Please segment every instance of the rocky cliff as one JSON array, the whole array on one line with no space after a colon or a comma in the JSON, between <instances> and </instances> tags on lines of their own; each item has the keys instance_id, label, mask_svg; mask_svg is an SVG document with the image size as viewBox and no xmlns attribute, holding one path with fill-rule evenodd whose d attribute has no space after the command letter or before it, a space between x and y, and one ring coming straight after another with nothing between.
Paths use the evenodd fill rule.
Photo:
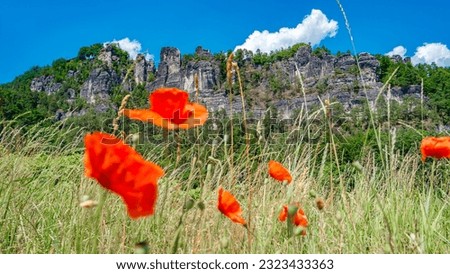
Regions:
<instances>
[{"instance_id":1,"label":"rocky cliff","mask_svg":"<svg viewBox=\"0 0 450 274\"><path fill-rule=\"evenodd\" d=\"M291 115L294 110L300 108L303 104L312 105L319 103L319 98L340 102L346 110L367 100L375 100L382 85L378 75L380 64L376 58L368 53L360 53L356 58L349 54L332 55L325 51L315 53L309 45L302 45L293 55L266 63L256 62L252 52L244 52L235 60L240 68L246 103L248 110L258 116L271 106L275 107L285 116ZM229 109L229 96L230 88L226 84L224 63L228 57L224 54L213 54L201 47L197 48L194 55L183 57L177 48L165 47L161 49L159 64L157 70L152 60L146 60L143 55L138 55L135 60L124 62L114 53L114 47L107 45L95 59L88 74L83 76L77 71L70 71L66 78L75 78L80 84L78 90L72 86L57 82L52 75L41 76L33 79L30 86L31 90L51 94L63 90L72 102L77 95L100 112L111 106L110 101L114 90L132 91L137 85L143 85L148 92L160 87L176 87L187 91L192 94L195 92L194 78L198 76L199 99L212 111ZM415 85L408 88L392 88L392 97L400 102L404 96L419 96L420 89ZM234 84L231 90L236 94L233 98L233 109L238 112L242 109L238 93L237 78L234 74ZM395 57L397 62L405 62L401 58Z\"/></svg>"}]
</instances>

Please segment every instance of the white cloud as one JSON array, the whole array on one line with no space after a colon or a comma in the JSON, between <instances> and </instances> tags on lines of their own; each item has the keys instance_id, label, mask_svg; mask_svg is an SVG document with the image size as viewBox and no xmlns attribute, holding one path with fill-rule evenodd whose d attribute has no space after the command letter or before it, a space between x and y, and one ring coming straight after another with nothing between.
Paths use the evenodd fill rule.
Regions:
<instances>
[{"instance_id":1,"label":"white cloud","mask_svg":"<svg viewBox=\"0 0 450 274\"><path fill-rule=\"evenodd\" d=\"M422 46L417 47L415 54L411 59L412 63L415 65L420 63L424 63L429 64L434 63L438 66L446 67L450 67L450 51L447 46L441 43L426 43Z\"/></svg>"},{"instance_id":2,"label":"white cloud","mask_svg":"<svg viewBox=\"0 0 450 274\"><path fill-rule=\"evenodd\" d=\"M408 50L404 47L400 45L400 46L395 47L394 49L384 55L391 56L398 55L402 57L403 58L404 58L407 51Z\"/></svg>"},{"instance_id":3,"label":"white cloud","mask_svg":"<svg viewBox=\"0 0 450 274\"><path fill-rule=\"evenodd\" d=\"M289 28L285 27L281 28L276 32L270 32L266 30L261 32L256 30L246 39L245 43L236 47L235 50L240 49L247 49L255 52L258 48L263 52L269 52L273 50L277 50L282 48L286 48L300 42L311 43L313 46L318 44L327 37L333 37L337 34L338 24L335 20L328 20L325 14L323 14L321 10L313 9L309 15L305 16L302 22L298 24L295 28Z\"/></svg>"},{"instance_id":4,"label":"white cloud","mask_svg":"<svg viewBox=\"0 0 450 274\"><path fill-rule=\"evenodd\" d=\"M147 52L141 52L142 47L140 42L136 40L131 40L127 37L120 40L118 40L114 39L114 40L109 42L105 42L104 44L113 43L117 44L120 48L128 53L131 59L135 59L136 57L139 53L144 54L144 55L147 61L148 60L153 59L155 57Z\"/></svg>"}]
</instances>

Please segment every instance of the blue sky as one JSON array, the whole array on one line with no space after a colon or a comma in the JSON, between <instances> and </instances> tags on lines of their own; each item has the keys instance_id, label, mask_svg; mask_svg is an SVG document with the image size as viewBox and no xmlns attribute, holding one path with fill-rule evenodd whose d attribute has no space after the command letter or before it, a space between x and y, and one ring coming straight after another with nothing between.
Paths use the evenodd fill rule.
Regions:
<instances>
[{"instance_id":1,"label":"blue sky","mask_svg":"<svg viewBox=\"0 0 450 274\"><path fill-rule=\"evenodd\" d=\"M76 1L51 0L31 1L2 0L0 4L0 83L8 82L35 65L44 66L59 58L73 58L80 47L100 43L128 38L123 45L134 46L134 50L150 54L158 61L161 46L175 46L183 53L192 53L199 44L215 53L242 46L249 48L264 47L268 50L298 42L311 42L318 45L324 45L334 52L352 49L344 18L335 0L233 1L208 1L204 0L188 1L163 0L153 1L80 0ZM448 16L450 1L444 0L415 1L409 0L377 0L369 1L341 0L351 27L357 52L387 53L396 48L395 53L414 57L415 62L435 62L444 66L450 66L450 36Z\"/></svg>"}]
</instances>

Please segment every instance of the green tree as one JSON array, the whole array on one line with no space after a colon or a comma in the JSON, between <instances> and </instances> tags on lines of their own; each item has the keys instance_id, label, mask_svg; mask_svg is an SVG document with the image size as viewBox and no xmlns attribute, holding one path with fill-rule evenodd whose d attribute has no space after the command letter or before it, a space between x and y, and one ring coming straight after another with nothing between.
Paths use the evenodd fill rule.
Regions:
<instances>
[{"instance_id":1,"label":"green tree","mask_svg":"<svg viewBox=\"0 0 450 274\"><path fill-rule=\"evenodd\" d=\"M96 58L99 54L103 47L104 46L100 43L97 43L90 46L81 47L79 50L78 55L77 57L81 60L92 59Z\"/></svg>"}]
</instances>

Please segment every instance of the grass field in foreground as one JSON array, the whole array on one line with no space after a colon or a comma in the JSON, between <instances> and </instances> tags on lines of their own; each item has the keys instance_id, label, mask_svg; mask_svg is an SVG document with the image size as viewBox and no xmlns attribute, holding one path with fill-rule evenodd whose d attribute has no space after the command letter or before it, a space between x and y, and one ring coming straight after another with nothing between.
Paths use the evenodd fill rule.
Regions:
<instances>
[{"instance_id":1,"label":"grass field in foreground","mask_svg":"<svg viewBox=\"0 0 450 274\"><path fill-rule=\"evenodd\" d=\"M58 143L58 138L49 138L58 131L44 128L24 136L13 130L2 131L0 146L0 253L134 253L136 243L147 241L149 253L413 253L450 253L449 166L447 160L438 161L429 159L425 164L421 162L419 153L412 152L403 157L393 151L383 153L384 165L378 163L374 154L370 154L356 163L338 166L328 165L334 158L333 146L302 143L287 145L266 142L259 144L259 152L248 155L242 150L234 150L234 160L227 156L230 147L221 142L210 145L194 145L181 148L177 164L173 157L176 147L172 145L155 145L141 152L145 158L161 165L167 173L159 182L159 195L154 216L132 221L127 215L125 206L118 196L108 192L93 180L84 178L83 149L80 145L83 134L71 144ZM309 222L306 236L289 236L286 223L277 220L281 207L289 202L299 202L307 215ZM217 210L217 190L219 185L233 193L240 202L250 230L230 221ZM294 181L289 185L280 183L268 177L267 164L270 159L280 160L291 172ZM100 203L96 208L83 208L79 205L84 196ZM325 201L324 209L318 210L315 201L318 197ZM184 210L186 202L191 199L195 203L191 210Z\"/></svg>"}]
</instances>

